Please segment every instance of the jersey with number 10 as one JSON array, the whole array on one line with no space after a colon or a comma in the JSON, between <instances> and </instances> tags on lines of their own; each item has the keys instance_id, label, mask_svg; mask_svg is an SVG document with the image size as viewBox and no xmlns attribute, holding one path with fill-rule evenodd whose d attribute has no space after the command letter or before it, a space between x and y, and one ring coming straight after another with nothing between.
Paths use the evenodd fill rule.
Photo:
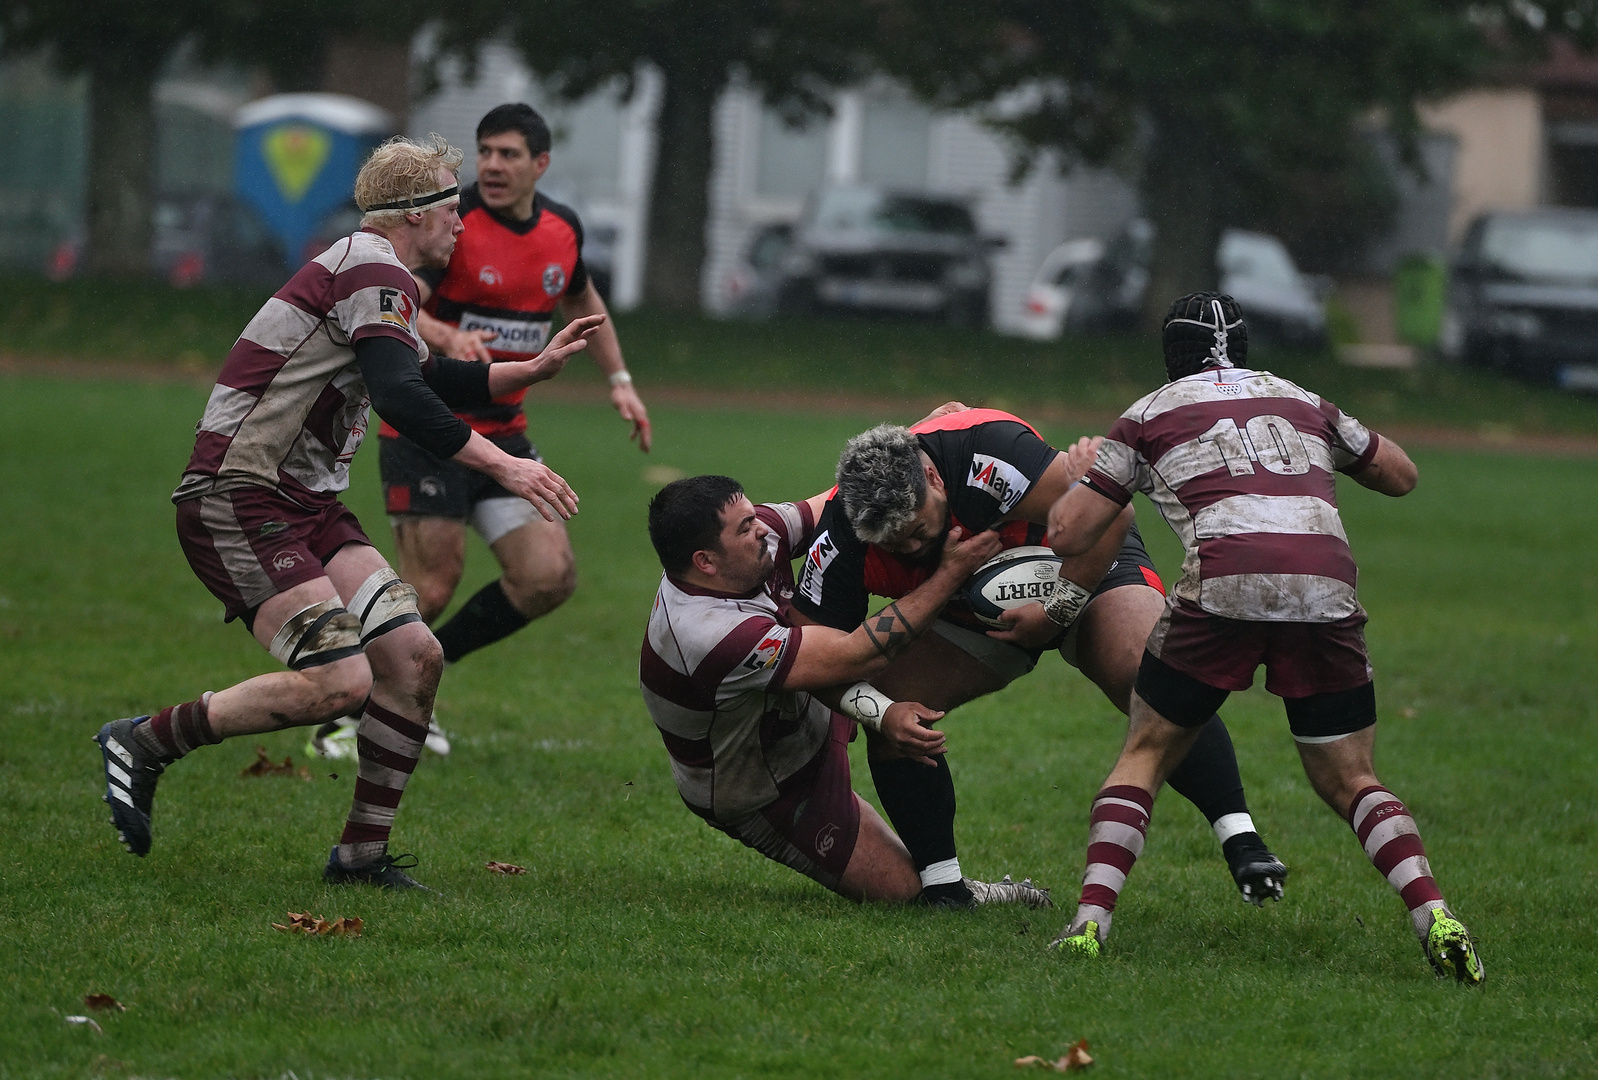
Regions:
<instances>
[{"instance_id":1,"label":"jersey with number 10","mask_svg":"<svg viewBox=\"0 0 1598 1080\"><path fill-rule=\"evenodd\" d=\"M1133 404L1112 427L1084 484L1124 506L1135 490L1147 493L1185 545L1183 575L1172 596L1217 616L1254 621L1331 622L1362 613L1356 595L1356 568L1336 506L1335 471L1354 472L1371 462L1380 438L1326 400L1266 371L1214 369L1173 381Z\"/></svg>"}]
</instances>

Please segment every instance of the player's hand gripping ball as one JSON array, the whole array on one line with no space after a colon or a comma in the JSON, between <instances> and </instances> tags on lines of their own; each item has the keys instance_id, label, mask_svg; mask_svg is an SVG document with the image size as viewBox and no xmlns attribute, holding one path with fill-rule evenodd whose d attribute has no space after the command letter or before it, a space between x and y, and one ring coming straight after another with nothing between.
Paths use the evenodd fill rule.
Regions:
<instances>
[{"instance_id":1,"label":"player's hand gripping ball","mask_svg":"<svg viewBox=\"0 0 1598 1080\"><path fill-rule=\"evenodd\" d=\"M1001 617L1003 612L1029 604L1046 602L1051 595L1061 561L1049 548L1038 546L1018 546L1004 551L978 568L964 586L963 596L978 621L997 629L1007 628Z\"/></svg>"}]
</instances>

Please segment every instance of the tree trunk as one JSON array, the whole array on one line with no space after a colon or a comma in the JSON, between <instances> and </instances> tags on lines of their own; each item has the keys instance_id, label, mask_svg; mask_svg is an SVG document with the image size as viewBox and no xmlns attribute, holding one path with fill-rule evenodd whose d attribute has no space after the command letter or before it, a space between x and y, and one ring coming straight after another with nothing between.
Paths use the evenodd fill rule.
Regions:
<instances>
[{"instance_id":1,"label":"tree trunk","mask_svg":"<svg viewBox=\"0 0 1598 1080\"><path fill-rule=\"evenodd\" d=\"M1156 334L1172 301L1186 293L1217 289L1218 275L1215 257L1221 233L1221 186L1224 182L1217 141L1207 137L1187 116L1158 115L1144 170L1143 194L1147 216L1155 228L1150 278L1143 300L1143 326Z\"/></svg>"},{"instance_id":2,"label":"tree trunk","mask_svg":"<svg viewBox=\"0 0 1598 1080\"><path fill-rule=\"evenodd\" d=\"M128 61L111 53L103 53L91 63L89 83L89 151L87 225L88 269L91 274L122 276L144 275L150 271L151 233L156 139L153 88L158 61L143 58Z\"/></svg>"},{"instance_id":3,"label":"tree trunk","mask_svg":"<svg viewBox=\"0 0 1598 1080\"><path fill-rule=\"evenodd\" d=\"M708 212L708 191L712 161L712 113L719 86L667 72L657 131L659 146L650 200L645 291L646 302L676 312L701 310L701 277L706 251L705 236Z\"/></svg>"}]
</instances>

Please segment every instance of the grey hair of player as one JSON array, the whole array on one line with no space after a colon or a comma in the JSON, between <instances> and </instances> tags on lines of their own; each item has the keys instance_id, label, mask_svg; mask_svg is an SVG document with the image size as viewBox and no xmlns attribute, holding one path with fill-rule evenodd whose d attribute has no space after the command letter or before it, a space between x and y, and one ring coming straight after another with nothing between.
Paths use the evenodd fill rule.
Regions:
<instances>
[{"instance_id":1,"label":"grey hair of player","mask_svg":"<svg viewBox=\"0 0 1598 1080\"><path fill-rule=\"evenodd\" d=\"M849 440L840 458L836 475L838 490L846 517L858 537L868 543L888 543L904 532L926 500L927 485L918 438L905 427L891 424L881 424Z\"/></svg>"}]
</instances>

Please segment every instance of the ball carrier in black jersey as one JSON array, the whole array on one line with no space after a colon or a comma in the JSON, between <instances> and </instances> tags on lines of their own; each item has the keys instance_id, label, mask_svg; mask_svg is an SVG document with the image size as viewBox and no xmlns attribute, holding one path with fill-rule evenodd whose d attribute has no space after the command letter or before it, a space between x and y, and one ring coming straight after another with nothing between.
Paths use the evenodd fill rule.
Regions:
<instances>
[{"instance_id":1,"label":"ball carrier in black jersey","mask_svg":"<svg viewBox=\"0 0 1598 1080\"><path fill-rule=\"evenodd\" d=\"M447 268L414 271L424 307L416 322L423 339L438 353L482 363L526 360L544 348L555 314L567 320L607 312L581 257L583 227L575 212L536 191L550 163L551 133L542 118L528 105L506 103L485 114L477 129L477 183L462 191L460 213L465 230ZM546 520L534 507L486 478L438 459L385 425L380 431L380 468L397 546L397 567L402 579L416 588L422 618L433 624L450 603L464 570L466 524L471 523L491 549L503 573L471 597L435 631L448 664L505 637L564 603L576 588L575 560L563 522ZM589 340L589 353L609 381L611 401L645 452L653 436L647 412L632 383L612 324L607 320ZM456 414L474 430L514 457L543 460L527 437L522 391ZM342 736L331 724L318 733L314 749L336 757ZM430 726L428 748L447 754L449 743L435 721Z\"/></svg>"},{"instance_id":2,"label":"ball carrier in black jersey","mask_svg":"<svg viewBox=\"0 0 1598 1080\"><path fill-rule=\"evenodd\" d=\"M793 619L846 629L860 624L870 595L901 596L926 577L952 524L969 532L999 529L1005 548L1043 542L1048 509L1090 467L1098 443L1085 439L1061 453L1013 414L950 403L910 429L884 424L851 440L840 459L837 489L812 501L819 514L818 530L799 575ZM1003 687L1031 669L1044 651L1054 649L1091 679L1123 714L1127 712L1145 640L1164 607L1163 589L1137 533L1130 508L1092 551L1063 562L1050 611L1035 603L1007 613L1008 630L989 631L955 600L927 635L882 673L853 691L866 707L880 709L893 700L913 699L943 713ZM914 858L929 902L964 904L954 835L955 791L940 739L930 758L927 744L870 734L867 754L880 802ZM1219 717L1213 715L1171 783L1203 813L1219 837L1232 875L1245 900L1280 899L1287 870L1263 843L1250 817L1230 737Z\"/></svg>"}]
</instances>

